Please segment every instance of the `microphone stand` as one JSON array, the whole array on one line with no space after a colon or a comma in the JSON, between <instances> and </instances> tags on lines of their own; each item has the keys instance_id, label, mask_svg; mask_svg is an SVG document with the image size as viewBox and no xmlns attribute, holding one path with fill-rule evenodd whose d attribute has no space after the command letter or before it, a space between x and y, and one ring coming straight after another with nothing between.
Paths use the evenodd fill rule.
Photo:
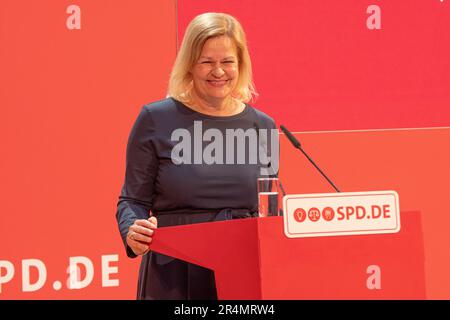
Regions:
<instances>
[{"instance_id":1,"label":"microphone stand","mask_svg":"<svg viewBox=\"0 0 450 320\"><path fill-rule=\"evenodd\" d=\"M282 125L280 125L280 128L295 148L300 150L321 174L331 185L337 192L341 192L333 183L323 172L302 148L300 143L292 133L286 128Z\"/></svg>"}]
</instances>

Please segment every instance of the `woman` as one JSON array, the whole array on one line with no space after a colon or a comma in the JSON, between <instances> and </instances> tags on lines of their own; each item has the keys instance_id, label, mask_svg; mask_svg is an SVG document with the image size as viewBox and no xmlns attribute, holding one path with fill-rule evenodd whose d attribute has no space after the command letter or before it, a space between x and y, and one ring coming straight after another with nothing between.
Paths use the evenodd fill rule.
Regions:
<instances>
[{"instance_id":1,"label":"woman","mask_svg":"<svg viewBox=\"0 0 450 320\"><path fill-rule=\"evenodd\" d=\"M218 13L206 13L195 17L188 27L170 77L168 98L144 106L132 128L127 147L126 177L118 203L117 221L129 257L142 256L138 286L138 299L217 299L213 273L209 270L166 256L148 251L156 227L251 217L257 212L256 182L261 164L251 162L233 162L236 158L235 149L229 151L225 145L223 151L216 148L209 156L214 159L208 159L207 145L214 139L206 137L206 132L227 135L233 130L264 129L276 129L275 123L271 118L246 103L256 94L252 82L251 64L244 33L238 21L230 15ZM201 134L202 146L187 143L187 148L180 150L180 132L194 135ZM246 159L250 158L252 150L246 150Z\"/></svg>"}]
</instances>

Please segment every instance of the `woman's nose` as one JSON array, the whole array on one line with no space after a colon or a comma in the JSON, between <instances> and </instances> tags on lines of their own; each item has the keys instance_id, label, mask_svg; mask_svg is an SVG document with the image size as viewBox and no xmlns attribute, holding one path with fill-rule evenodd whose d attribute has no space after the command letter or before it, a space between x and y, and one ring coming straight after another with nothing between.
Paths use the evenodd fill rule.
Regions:
<instances>
[{"instance_id":1,"label":"woman's nose","mask_svg":"<svg viewBox=\"0 0 450 320\"><path fill-rule=\"evenodd\" d=\"M215 66L213 70L212 71L212 75L219 78L223 76L225 73L225 71L219 66Z\"/></svg>"}]
</instances>

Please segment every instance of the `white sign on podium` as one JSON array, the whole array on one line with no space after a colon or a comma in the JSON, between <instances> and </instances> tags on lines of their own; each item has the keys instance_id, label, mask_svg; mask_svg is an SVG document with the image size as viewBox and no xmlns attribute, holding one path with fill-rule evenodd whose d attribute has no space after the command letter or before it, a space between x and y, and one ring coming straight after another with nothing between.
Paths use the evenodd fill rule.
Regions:
<instances>
[{"instance_id":1,"label":"white sign on podium","mask_svg":"<svg viewBox=\"0 0 450 320\"><path fill-rule=\"evenodd\" d=\"M393 191L371 191L367 192L351 192L312 194L299 194L287 195L283 197L284 226L285 235L290 238L307 237L334 236L372 234L395 233L400 232L400 219L399 198L397 192Z\"/></svg>"}]
</instances>

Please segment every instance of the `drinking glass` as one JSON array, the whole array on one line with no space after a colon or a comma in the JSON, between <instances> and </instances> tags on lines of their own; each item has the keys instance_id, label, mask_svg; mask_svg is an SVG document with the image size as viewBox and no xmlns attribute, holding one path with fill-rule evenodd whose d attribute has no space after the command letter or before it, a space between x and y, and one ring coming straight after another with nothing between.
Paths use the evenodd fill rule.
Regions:
<instances>
[{"instance_id":1,"label":"drinking glass","mask_svg":"<svg viewBox=\"0 0 450 320\"><path fill-rule=\"evenodd\" d=\"M280 215L279 192L279 182L278 178L258 178L257 182L258 202L258 213L259 217L277 216Z\"/></svg>"}]
</instances>

